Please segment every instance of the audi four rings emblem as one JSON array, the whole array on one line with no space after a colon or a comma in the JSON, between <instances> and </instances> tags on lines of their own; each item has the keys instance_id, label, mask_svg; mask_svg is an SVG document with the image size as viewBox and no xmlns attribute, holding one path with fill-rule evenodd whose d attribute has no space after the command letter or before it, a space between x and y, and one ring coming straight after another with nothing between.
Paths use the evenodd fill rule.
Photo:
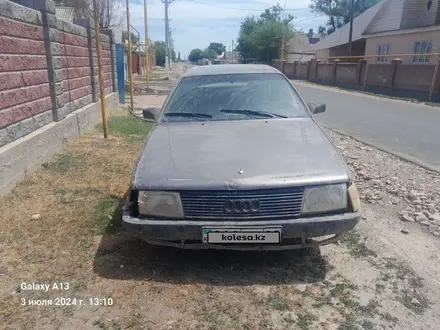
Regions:
<instances>
[{"instance_id":1,"label":"audi four rings emblem","mask_svg":"<svg viewBox=\"0 0 440 330\"><path fill-rule=\"evenodd\" d=\"M260 209L260 203L258 200L254 199L247 199L245 200L227 200L224 205L224 211L227 213L254 213L259 211Z\"/></svg>"}]
</instances>

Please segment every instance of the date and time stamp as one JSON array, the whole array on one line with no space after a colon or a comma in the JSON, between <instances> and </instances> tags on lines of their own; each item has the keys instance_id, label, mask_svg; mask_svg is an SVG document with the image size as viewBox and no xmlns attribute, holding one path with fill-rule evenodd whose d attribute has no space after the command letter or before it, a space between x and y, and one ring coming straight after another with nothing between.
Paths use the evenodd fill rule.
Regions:
<instances>
[{"instance_id":1,"label":"date and time stamp","mask_svg":"<svg viewBox=\"0 0 440 330\"><path fill-rule=\"evenodd\" d=\"M63 294L66 296L59 296L52 298L19 298L19 302L21 306L93 306L97 307L102 306L114 306L114 299L110 297L89 297L83 298L69 297L69 292L71 289L70 283L66 282L43 283L23 282L20 285L20 293L36 293L34 292L47 293L51 292L56 293Z\"/></svg>"}]
</instances>

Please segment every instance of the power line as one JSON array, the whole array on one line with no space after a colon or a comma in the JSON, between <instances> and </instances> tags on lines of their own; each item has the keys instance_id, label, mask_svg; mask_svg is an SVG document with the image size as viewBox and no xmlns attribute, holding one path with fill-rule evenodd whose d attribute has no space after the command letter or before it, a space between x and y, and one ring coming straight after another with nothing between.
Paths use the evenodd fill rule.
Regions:
<instances>
[{"instance_id":1,"label":"power line","mask_svg":"<svg viewBox=\"0 0 440 330\"><path fill-rule=\"evenodd\" d=\"M221 6L203 2L194 0L187 0L185 1L191 2L202 5L214 7L218 8L234 10L247 11L257 11L261 12L265 10L263 9L259 9L241 8L233 7ZM301 10L310 9L307 7L303 7L305 8L298 8L288 9L284 9L284 11L290 11Z\"/></svg>"}]
</instances>

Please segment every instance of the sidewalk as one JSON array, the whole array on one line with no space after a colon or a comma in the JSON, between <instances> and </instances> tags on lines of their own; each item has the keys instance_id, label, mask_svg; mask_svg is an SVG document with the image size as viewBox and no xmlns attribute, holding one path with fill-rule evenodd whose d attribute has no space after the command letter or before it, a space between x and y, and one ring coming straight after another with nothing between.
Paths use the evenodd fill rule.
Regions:
<instances>
[{"instance_id":1,"label":"sidewalk","mask_svg":"<svg viewBox=\"0 0 440 330\"><path fill-rule=\"evenodd\" d=\"M174 85L178 80L184 71L184 63L175 63L173 67L170 71L170 77L168 80L167 72L165 68L156 68L150 73L149 88L147 90L146 78L145 76L137 75L138 74L133 75L133 87L135 95L143 95L147 94L152 95L163 95L168 93L172 89ZM126 81L126 91L129 92L129 85Z\"/></svg>"}]
</instances>

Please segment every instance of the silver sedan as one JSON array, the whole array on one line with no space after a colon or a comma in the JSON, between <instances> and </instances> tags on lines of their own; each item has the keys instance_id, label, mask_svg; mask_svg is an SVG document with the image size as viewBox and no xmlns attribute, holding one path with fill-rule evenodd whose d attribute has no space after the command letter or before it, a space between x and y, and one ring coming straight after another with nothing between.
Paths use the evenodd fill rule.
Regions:
<instances>
[{"instance_id":1,"label":"silver sedan","mask_svg":"<svg viewBox=\"0 0 440 330\"><path fill-rule=\"evenodd\" d=\"M359 197L355 186L341 157L312 116L325 110L325 105L306 104L289 80L278 70L266 65L214 65L193 68L186 72L160 109L144 109L144 117L156 123L146 140L133 172L128 199L124 208L123 221L125 227L138 234L149 243L183 248L202 249L276 250L302 248L331 243L355 227L359 220Z\"/></svg>"}]
</instances>

